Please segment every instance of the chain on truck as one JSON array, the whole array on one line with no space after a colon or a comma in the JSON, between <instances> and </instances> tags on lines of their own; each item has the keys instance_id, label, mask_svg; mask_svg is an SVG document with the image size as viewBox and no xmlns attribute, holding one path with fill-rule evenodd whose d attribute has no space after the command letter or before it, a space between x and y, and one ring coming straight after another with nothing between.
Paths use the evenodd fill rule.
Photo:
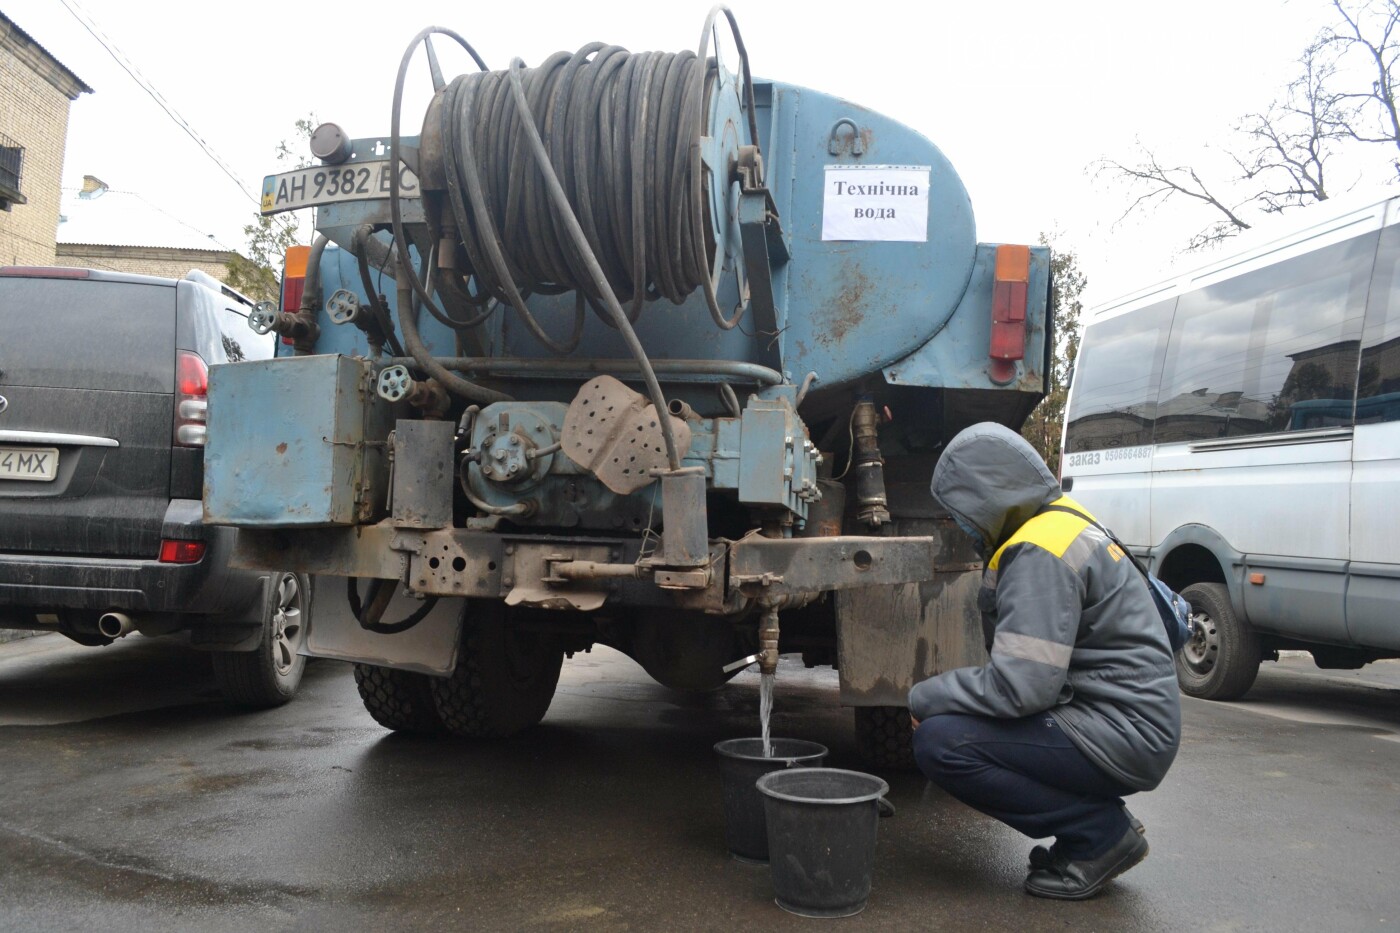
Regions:
<instances>
[{"instance_id":1,"label":"chain on truck","mask_svg":"<svg viewBox=\"0 0 1400 933\"><path fill-rule=\"evenodd\" d=\"M1049 250L976 242L970 199L950 163L930 141L882 114L800 86L753 78L733 14L715 7L696 53L634 53L603 43L492 72L461 36L434 26L414 37L398 70L389 137L354 138L328 123L310 138L319 165L265 179L262 212L316 207L315 242L289 252L280 307L262 306L249 323L282 336L276 359L217 366L210 376L205 519L238 528L238 563L312 573L315 610L304 653L352 661L367 709L389 729L501 737L538 723L549 705L564 657L602 643L627 653L665 686L713 690L749 661L772 673L781 651L839 669L841 702L853 707L861 749L884 764L907 752L906 689L923 677L982 658L974 601L980 562L927 492L940 447L965 425L989 419L1017 427L1044 394L1049 347ZM417 137L403 132L400 107L411 64L426 58L434 92ZM481 69L447 80L432 41L458 43Z\"/></svg>"}]
</instances>

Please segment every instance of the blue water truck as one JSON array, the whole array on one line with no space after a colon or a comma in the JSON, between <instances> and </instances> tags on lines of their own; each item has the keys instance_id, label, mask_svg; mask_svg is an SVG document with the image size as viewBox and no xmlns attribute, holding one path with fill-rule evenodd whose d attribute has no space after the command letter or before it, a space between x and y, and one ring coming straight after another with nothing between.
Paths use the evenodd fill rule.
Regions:
<instances>
[{"instance_id":1,"label":"blue water truck","mask_svg":"<svg viewBox=\"0 0 1400 933\"><path fill-rule=\"evenodd\" d=\"M839 670L841 703L853 707L860 749L877 765L907 758L906 690L919 679L985 656L974 606L980 559L927 491L941 447L964 426L989 419L1017 428L1044 395L1052 343L1048 249L977 242L969 196L944 154L920 134L872 110L807 88L753 77L733 15L716 7L697 52L635 53L601 43L493 72L458 34L433 26L412 40L398 71L390 135L357 139L330 123L310 138L316 164L264 180L263 213L315 207L315 242L288 252L280 305L259 305L250 326L282 335L275 358L215 366L210 375L204 504L206 521L236 527L238 564L307 574L314 610L298 635L303 654L351 661L368 712L390 730L488 737L514 735L545 716L565 658L600 643L627 653L664 686L711 691L751 664L773 673L781 652ZM425 59L435 92L415 136L401 129L401 101L411 64ZM445 79L433 43L459 43L481 70ZM724 29L726 55L710 43Z\"/></svg>"}]
</instances>

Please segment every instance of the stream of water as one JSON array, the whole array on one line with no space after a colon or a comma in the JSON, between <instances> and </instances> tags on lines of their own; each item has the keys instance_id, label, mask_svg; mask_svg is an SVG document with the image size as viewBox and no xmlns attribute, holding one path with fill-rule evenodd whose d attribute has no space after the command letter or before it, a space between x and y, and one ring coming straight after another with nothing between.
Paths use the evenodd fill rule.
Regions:
<instances>
[{"instance_id":1,"label":"stream of water","mask_svg":"<svg viewBox=\"0 0 1400 933\"><path fill-rule=\"evenodd\" d=\"M773 750L770 737L770 721L772 709L775 674L769 674L765 673L760 676L760 720L764 757L773 757Z\"/></svg>"}]
</instances>

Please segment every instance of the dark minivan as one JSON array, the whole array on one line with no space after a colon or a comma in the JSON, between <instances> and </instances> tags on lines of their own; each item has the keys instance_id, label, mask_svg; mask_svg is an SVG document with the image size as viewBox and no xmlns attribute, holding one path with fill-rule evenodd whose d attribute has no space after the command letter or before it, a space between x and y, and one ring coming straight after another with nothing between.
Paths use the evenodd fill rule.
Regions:
<instances>
[{"instance_id":1,"label":"dark minivan","mask_svg":"<svg viewBox=\"0 0 1400 933\"><path fill-rule=\"evenodd\" d=\"M0 267L0 628L57 630L83 645L105 645L134 631L149 636L187 632L192 645L213 652L214 670L225 695L243 705L268 708L292 698L306 661L300 654L311 602L308 581L298 574L236 570L227 565L236 530L202 524L203 453L209 365L272 357L275 335L256 335L246 324L252 302L198 270L179 280L85 269Z\"/></svg>"}]
</instances>

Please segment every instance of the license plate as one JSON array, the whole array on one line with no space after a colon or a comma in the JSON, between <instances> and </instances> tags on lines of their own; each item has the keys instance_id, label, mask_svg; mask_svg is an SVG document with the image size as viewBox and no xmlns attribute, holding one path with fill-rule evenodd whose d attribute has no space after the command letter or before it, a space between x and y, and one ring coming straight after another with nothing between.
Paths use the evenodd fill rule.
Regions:
<instances>
[{"instance_id":1,"label":"license plate","mask_svg":"<svg viewBox=\"0 0 1400 933\"><path fill-rule=\"evenodd\" d=\"M266 215L318 205L364 200L387 199L390 195L390 159L357 161L338 166L319 166L265 177L262 185L261 214ZM400 191L403 198L416 198L420 196L418 178L407 166L400 165Z\"/></svg>"},{"instance_id":2,"label":"license plate","mask_svg":"<svg viewBox=\"0 0 1400 933\"><path fill-rule=\"evenodd\" d=\"M55 448L9 447L0 447L0 480L17 480L49 482L56 478L59 458L59 450Z\"/></svg>"}]
</instances>

